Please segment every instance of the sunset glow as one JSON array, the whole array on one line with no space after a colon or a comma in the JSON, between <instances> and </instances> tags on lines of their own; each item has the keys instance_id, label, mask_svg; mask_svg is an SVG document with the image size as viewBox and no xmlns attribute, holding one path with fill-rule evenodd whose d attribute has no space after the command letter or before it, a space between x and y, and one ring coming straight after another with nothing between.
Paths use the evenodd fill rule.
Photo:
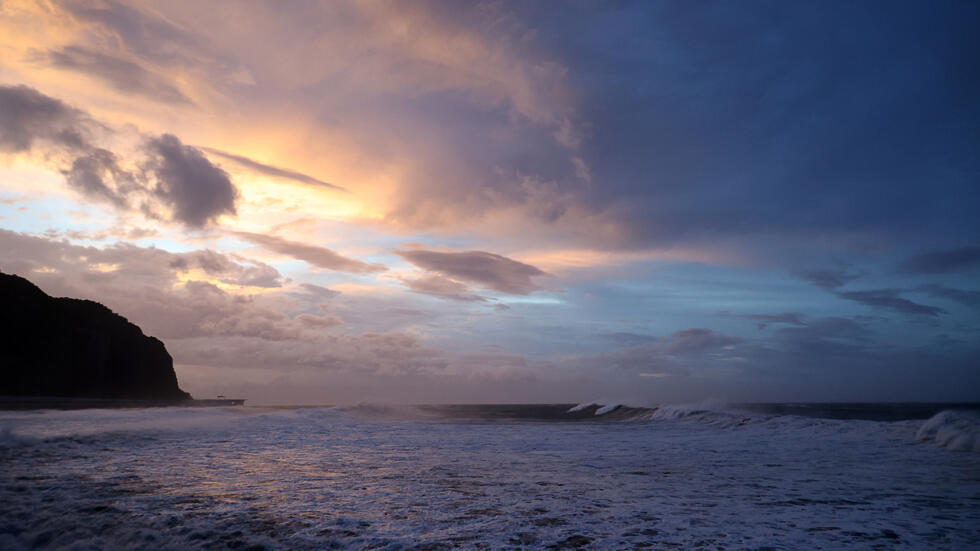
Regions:
<instances>
[{"instance_id":1,"label":"sunset glow","mask_svg":"<svg viewBox=\"0 0 980 551\"><path fill-rule=\"evenodd\" d=\"M423 2L163 2L3 0L0 14L0 270L29 278L50 295L98 300L165 342L184 388L196 396L237 395L254 403L473 402L772 400L974 400L980 397L980 222L976 8L968 3L916 4L885 16L868 2L828 9L800 2L735 12L723 4L698 10L676 3Z\"/></svg>"}]
</instances>

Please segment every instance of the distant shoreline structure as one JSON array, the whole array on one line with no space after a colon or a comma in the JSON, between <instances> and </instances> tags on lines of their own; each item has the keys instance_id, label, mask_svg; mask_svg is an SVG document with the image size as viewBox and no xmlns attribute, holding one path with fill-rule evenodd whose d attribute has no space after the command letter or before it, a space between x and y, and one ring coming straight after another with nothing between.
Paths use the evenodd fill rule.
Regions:
<instances>
[{"instance_id":1,"label":"distant shoreline structure","mask_svg":"<svg viewBox=\"0 0 980 551\"><path fill-rule=\"evenodd\" d=\"M246 399L198 399L176 400L113 399L91 398L45 397L31 396L0 396L0 410L28 410L51 409L57 410L100 409L149 408L178 407L221 407L244 406Z\"/></svg>"}]
</instances>

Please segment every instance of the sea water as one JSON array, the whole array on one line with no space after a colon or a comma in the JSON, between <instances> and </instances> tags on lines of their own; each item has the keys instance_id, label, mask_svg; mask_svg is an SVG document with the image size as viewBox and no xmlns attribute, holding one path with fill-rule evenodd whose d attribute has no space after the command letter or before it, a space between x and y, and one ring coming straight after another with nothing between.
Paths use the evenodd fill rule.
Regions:
<instances>
[{"instance_id":1,"label":"sea water","mask_svg":"<svg viewBox=\"0 0 980 551\"><path fill-rule=\"evenodd\" d=\"M571 549L980 549L980 424L973 410L929 411L930 418L913 406L785 406L618 408L598 404L587 406L508 406L305 408L205 408L0 412L0 549Z\"/></svg>"}]
</instances>

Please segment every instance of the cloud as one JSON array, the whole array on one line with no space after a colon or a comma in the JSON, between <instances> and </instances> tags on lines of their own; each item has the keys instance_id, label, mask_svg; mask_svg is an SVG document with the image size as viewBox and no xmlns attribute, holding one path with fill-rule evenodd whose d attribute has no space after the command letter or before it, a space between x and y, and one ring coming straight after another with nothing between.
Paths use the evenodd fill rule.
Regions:
<instances>
[{"instance_id":1,"label":"cloud","mask_svg":"<svg viewBox=\"0 0 980 551\"><path fill-rule=\"evenodd\" d=\"M796 275L819 287L823 288L843 299L866 305L876 309L887 310L907 315L918 316L936 317L947 312L941 308L917 303L899 296L903 291L899 289L876 289L853 291L841 291L840 288L850 281L857 279L860 276L849 274L843 270L803 271Z\"/></svg>"},{"instance_id":2,"label":"cloud","mask_svg":"<svg viewBox=\"0 0 980 551\"><path fill-rule=\"evenodd\" d=\"M806 326L781 328L776 333L780 340L795 342L806 342L830 340L836 342L846 341L851 342L863 342L870 338L873 334L866 324L857 319L840 317L825 317L812 320Z\"/></svg>"},{"instance_id":3,"label":"cloud","mask_svg":"<svg viewBox=\"0 0 980 551\"><path fill-rule=\"evenodd\" d=\"M137 323L148 333L163 339L170 348L182 339L238 337L276 342L315 339L323 330L343 324L339 316L314 314L306 311L306 303L286 299L286 294L254 295L249 293L260 290L276 290L288 283L272 266L237 255L228 255L205 249L179 253L121 243L102 248L76 246L64 241L56 241L0 230L0 249L7 251L0 266L4 271L23 275L54 295L98 300ZM238 286L240 292L232 293L222 288L221 283Z\"/></svg>"},{"instance_id":4,"label":"cloud","mask_svg":"<svg viewBox=\"0 0 980 551\"><path fill-rule=\"evenodd\" d=\"M816 270L814 271L805 271L796 273L799 277L819 287L829 290L834 290L842 286L851 281L858 279L859 275L850 274L845 270Z\"/></svg>"},{"instance_id":5,"label":"cloud","mask_svg":"<svg viewBox=\"0 0 980 551\"><path fill-rule=\"evenodd\" d=\"M83 112L26 86L0 86L0 149L13 153L29 152L36 147L42 150L48 162L59 163L64 156L73 159L68 167L61 170L69 186L84 195L123 209L129 208L125 194L136 188L134 178L119 165L116 155L111 151L92 145L93 134L104 129Z\"/></svg>"},{"instance_id":6,"label":"cloud","mask_svg":"<svg viewBox=\"0 0 980 551\"><path fill-rule=\"evenodd\" d=\"M123 52L137 58L150 61L159 66L179 66L184 72L203 69L214 85L233 79L242 73L243 67L237 56L217 52L208 38L214 33L195 33L185 25L175 23L154 10L110 0L94 3L83 0L62 0L59 4L78 22L84 23L88 45L110 49L113 54Z\"/></svg>"},{"instance_id":7,"label":"cloud","mask_svg":"<svg viewBox=\"0 0 980 551\"><path fill-rule=\"evenodd\" d=\"M298 286L303 289L306 294L313 296L321 300L327 300L335 297L340 294L340 292L321 286L307 283L303 283Z\"/></svg>"},{"instance_id":8,"label":"cloud","mask_svg":"<svg viewBox=\"0 0 980 551\"><path fill-rule=\"evenodd\" d=\"M689 328L676 331L669 335L658 338L649 335L617 334L610 335L613 341L628 346L613 351L600 354L575 357L566 360L562 365L593 372L602 372L610 369L631 371L639 374L656 372L658 377L697 375L716 362L726 362L735 346L743 342L741 339L716 332L706 328Z\"/></svg>"},{"instance_id":9,"label":"cloud","mask_svg":"<svg viewBox=\"0 0 980 551\"><path fill-rule=\"evenodd\" d=\"M287 169L261 163L249 158L208 147L200 147L207 153L233 161L254 171L268 176L293 180L301 183L324 187L339 191L348 192L345 188L323 181L302 173Z\"/></svg>"},{"instance_id":10,"label":"cloud","mask_svg":"<svg viewBox=\"0 0 980 551\"><path fill-rule=\"evenodd\" d=\"M172 52L175 43L183 41L193 45L197 42L191 34L183 31L177 26L161 17L114 0L108 0L98 3L94 3L75 0L64 0L61 5L77 18L100 24L117 36L127 49L141 55L166 55Z\"/></svg>"},{"instance_id":11,"label":"cloud","mask_svg":"<svg viewBox=\"0 0 980 551\"><path fill-rule=\"evenodd\" d=\"M451 300L466 302L487 302L486 298L469 292L469 288L463 284L445 277L433 274L415 278L410 278L404 277L400 279L408 288L414 292Z\"/></svg>"},{"instance_id":12,"label":"cloud","mask_svg":"<svg viewBox=\"0 0 980 551\"><path fill-rule=\"evenodd\" d=\"M932 297L941 298L953 301L969 307L980 307L980 291L969 290L965 290L947 287L941 284L927 284L918 287L916 290L927 294Z\"/></svg>"},{"instance_id":13,"label":"cloud","mask_svg":"<svg viewBox=\"0 0 980 551\"><path fill-rule=\"evenodd\" d=\"M315 329L325 329L335 327L343 324L343 322L338 316L317 316L309 314L302 314L294 318L306 326Z\"/></svg>"},{"instance_id":14,"label":"cloud","mask_svg":"<svg viewBox=\"0 0 980 551\"><path fill-rule=\"evenodd\" d=\"M391 397L406 396L404 385L426 379L428 388L436 381L427 379L444 373L452 355L425 346L418 337L395 330L358 330L344 322L347 314L365 314L356 304L343 311L321 312L323 296L338 296L315 284L288 286L257 294L227 291L216 281L249 278L256 261L206 250L174 253L154 248L120 244L102 248L83 246L0 230L0 270L25 276L53 296L67 296L97 300L140 326L147 333L163 340L174 357L180 379L192 381L191 392L197 392L206 381L223 384L248 378L249 374L259 373L269 387L281 387L280 379L294 373L305 373L318 382L336 373L340 382L360 377L359 399L374 386L395 377L403 381L401 394L392 391ZM395 316L390 312L371 312L362 325L382 327ZM452 378L465 381L470 366L462 364ZM267 391L255 388L249 397L261 399ZM416 323L418 315L401 320L402 326ZM205 374L220 368L225 370L211 380ZM443 385L457 384L443 378ZM344 398L336 393L331 400Z\"/></svg>"},{"instance_id":15,"label":"cloud","mask_svg":"<svg viewBox=\"0 0 980 551\"><path fill-rule=\"evenodd\" d=\"M201 10L184 1L149 7L75 1L57 4L71 13L78 47L107 56L172 67L195 89L209 87L218 105L248 105L265 123L282 114L275 135L296 135L294 122L301 119L311 155L352 159L338 175L370 166L365 182L384 182L381 221L449 232L502 220L515 233L531 228L571 236L579 243L631 250L724 239L731 248L765 250L774 257L807 238L813 249L849 247L870 235L895 244L914 234L927 242L976 233L978 226L971 208L977 165L975 128L977 84L967 52L978 49L969 7L953 2L936 9L914 6L885 15L858 3L839 10L788 4L771 9L759 6L734 12L721 3L699 10L640 2L618 5L582 4L557 15L543 6L514 3L477 3L449 11L428 3L336 3L317 10L256 3L237 9L234 26L220 10ZM246 67L257 78L238 86L230 77ZM853 23L832 37L823 32L842 17Z\"/></svg>"},{"instance_id":16,"label":"cloud","mask_svg":"<svg viewBox=\"0 0 980 551\"><path fill-rule=\"evenodd\" d=\"M236 255L229 255L205 249L179 253L174 253L152 247L145 248L121 242L102 248L71 245L67 240L56 241L0 229L0 248L5 251L2 268L6 271L27 274L50 270L51 278L67 277L65 284L70 288L73 282L102 282L113 285L130 281L133 286L146 285L154 288L167 289L179 283L181 275L196 275L195 271L218 282L245 287L276 288L283 286L287 281L275 268L259 261ZM117 292L124 293L128 290L125 284Z\"/></svg>"},{"instance_id":17,"label":"cloud","mask_svg":"<svg viewBox=\"0 0 980 551\"><path fill-rule=\"evenodd\" d=\"M138 94L153 100L165 103L191 105L192 101L163 77L149 71L136 62L112 55L97 52L75 44L55 50L34 53L32 61L42 62L59 69L74 71L101 80L117 91L127 94Z\"/></svg>"},{"instance_id":18,"label":"cloud","mask_svg":"<svg viewBox=\"0 0 980 551\"><path fill-rule=\"evenodd\" d=\"M794 312L787 312L778 314L750 314L737 316L757 321L758 330L764 330L768 325L775 324L784 324L801 326L806 324L803 314Z\"/></svg>"},{"instance_id":19,"label":"cloud","mask_svg":"<svg viewBox=\"0 0 980 551\"><path fill-rule=\"evenodd\" d=\"M104 133L112 131L92 120L84 113L33 89L23 86L0 86L0 149L15 153L29 151L37 144L51 158L49 162L58 164L66 153L72 161L60 170L69 186L87 197L110 204L121 210L128 210L139 206L145 213L154 211L152 203L160 203L168 207L172 219L192 228L201 228L224 214L235 215L238 191L225 172L213 164L196 148L182 144L179 138L171 134L145 138L140 152L143 156L141 170L127 169L113 151L97 146L93 143L94 128Z\"/></svg>"},{"instance_id":20,"label":"cloud","mask_svg":"<svg viewBox=\"0 0 980 551\"><path fill-rule=\"evenodd\" d=\"M301 260L317 267L327 269L351 273L371 273L385 271L386 267L380 264L363 262L358 260L348 258L326 248L288 240L273 236L247 232L231 232L235 236L272 251Z\"/></svg>"},{"instance_id":21,"label":"cloud","mask_svg":"<svg viewBox=\"0 0 980 551\"><path fill-rule=\"evenodd\" d=\"M273 267L263 263L236 255L226 255L208 249L176 254L174 259L168 265L178 271L187 271L193 268L198 268L208 275L217 277L221 281L225 283L254 287L273 288L281 287L283 283L282 275Z\"/></svg>"},{"instance_id":22,"label":"cloud","mask_svg":"<svg viewBox=\"0 0 980 551\"><path fill-rule=\"evenodd\" d=\"M657 338L650 335L619 331L619 332L600 333L598 336L605 338L620 346L633 346L645 344L648 344L657 340Z\"/></svg>"},{"instance_id":23,"label":"cloud","mask_svg":"<svg viewBox=\"0 0 980 551\"><path fill-rule=\"evenodd\" d=\"M132 188L135 184L133 177L119 166L116 156L113 152L101 148L97 148L90 152L75 158L70 168L62 172L68 184L84 195L90 197L107 202L121 209L129 208L128 202L125 196L127 188ZM122 182L121 189L116 189L107 183L110 179L115 182Z\"/></svg>"},{"instance_id":24,"label":"cloud","mask_svg":"<svg viewBox=\"0 0 980 551\"><path fill-rule=\"evenodd\" d=\"M423 269L439 273L449 277L481 285L489 289L509 294L526 295L542 288L530 280L532 277L548 275L536 267L495 254L481 251L445 252L422 250L395 251L394 253Z\"/></svg>"},{"instance_id":25,"label":"cloud","mask_svg":"<svg viewBox=\"0 0 980 551\"><path fill-rule=\"evenodd\" d=\"M843 292L837 294L842 298L857 302L875 308L889 310L907 315L936 317L947 312L942 308L920 304L900 297L901 290L895 289L876 289L870 290Z\"/></svg>"},{"instance_id":26,"label":"cloud","mask_svg":"<svg viewBox=\"0 0 980 551\"><path fill-rule=\"evenodd\" d=\"M908 274L938 274L970 269L980 264L980 246L964 246L959 248L920 254L909 258L899 265L898 272Z\"/></svg>"},{"instance_id":27,"label":"cloud","mask_svg":"<svg viewBox=\"0 0 980 551\"><path fill-rule=\"evenodd\" d=\"M705 328L691 328L678 331L654 345L668 354L691 354L734 345L740 342L740 339L715 332Z\"/></svg>"},{"instance_id":28,"label":"cloud","mask_svg":"<svg viewBox=\"0 0 980 551\"><path fill-rule=\"evenodd\" d=\"M238 192L225 171L214 165L196 148L184 145L175 135L166 134L148 141L145 149L151 156L146 165L156 176L157 185L152 192L173 208L173 218L193 228L199 228L223 214L235 215Z\"/></svg>"},{"instance_id":29,"label":"cloud","mask_svg":"<svg viewBox=\"0 0 980 551\"><path fill-rule=\"evenodd\" d=\"M599 393L667 402L722 395L741 400L966 399L977 390L976 348L963 331L925 346L882 341L865 320L849 318L813 318L804 325L781 326L761 340L742 339L705 328L688 328L656 338L611 338L629 346L606 353L530 359L495 347L493 352L467 350L458 343L438 349L406 327L437 327L425 313L394 308L390 301L345 302L345 296L313 284L294 284L281 279L282 287L263 288L259 294L225 290L220 281L248 280L259 263L240 256L202 250L179 253L125 244L91 247L0 230L0 269L26 276L52 295L86 298L100 301L165 341L182 378L193 392L253 380L247 398L292 403L300 396L318 398L315 403L365 399L381 387L386 398L399 401L486 400L585 400ZM397 317L400 329L358 329L383 327ZM518 381L511 385L497 386L498 378ZM640 380L640 373L666 374Z\"/></svg>"},{"instance_id":30,"label":"cloud","mask_svg":"<svg viewBox=\"0 0 980 551\"><path fill-rule=\"evenodd\" d=\"M58 100L45 95L32 88L20 86L0 86L0 151L13 152L27 152L39 141L45 141L60 147L72 149L84 149L88 147L87 127L93 123L84 113Z\"/></svg>"}]
</instances>

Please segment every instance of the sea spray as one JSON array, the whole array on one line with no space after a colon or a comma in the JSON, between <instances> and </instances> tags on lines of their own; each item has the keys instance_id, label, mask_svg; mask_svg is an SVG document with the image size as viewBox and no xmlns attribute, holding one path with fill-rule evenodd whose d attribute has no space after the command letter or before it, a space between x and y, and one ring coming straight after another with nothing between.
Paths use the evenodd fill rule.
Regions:
<instances>
[{"instance_id":1,"label":"sea spray","mask_svg":"<svg viewBox=\"0 0 980 551\"><path fill-rule=\"evenodd\" d=\"M922 441L933 441L938 445L949 450L980 452L980 417L976 413L959 411L945 410L938 413L923 423L917 434L917 438Z\"/></svg>"}]
</instances>

